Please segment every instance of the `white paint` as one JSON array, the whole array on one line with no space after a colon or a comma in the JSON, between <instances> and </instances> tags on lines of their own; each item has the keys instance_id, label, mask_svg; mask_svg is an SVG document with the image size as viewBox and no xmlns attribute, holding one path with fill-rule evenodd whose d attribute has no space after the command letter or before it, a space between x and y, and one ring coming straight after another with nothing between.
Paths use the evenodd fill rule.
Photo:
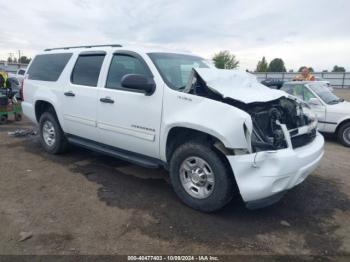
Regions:
<instances>
[{"instance_id":1,"label":"white paint","mask_svg":"<svg viewBox=\"0 0 350 262\"><path fill-rule=\"evenodd\" d=\"M34 108L35 104L38 100L47 101L53 105L62 128L64 132L130 151L160 159L167 163L166 150L168 135L172 128L180 127L193 129L213 136L223 143L225 147L245 152L251 148L250 141L252 130L252 121L248 113L225 103L170 89L163 80L147 54L147 50L122 48L102 47L104 48L89 48L88 51L105 51L106 55L100 74L97 87L78 86L70 83L70 77L73 67L80 52L88 50L84 48L78 49L50 51L44 53L53 53L72 52L73 55L57 82L49 82L25 80L24 85L24 93L25 101L23 105L24 114L36 123ZM241 193L245 201L255 200L267 197L302 182L305 178L318 164L322 156L324 142L322 136L318 134L315 141L301 148L293 150L289 142L289 148L272 152L261 152L257 154L233 155L227 156L237 181ZM106 89L105 84L109 67L113 53L121 50L133 51L141 55L148 65L153 75L156 86L155 92L150 97L143 94L121 90ZM254 76L243 72L211 69L205 70L196 69L211 89L222 95L248 103L270 101L287 95L286 93L269 89L259 84ZM114 104L101 103L100 98L109 97L114 100ZM73 91L75 97L65 97L64 92Z\"/></svg>"}]
</instances>

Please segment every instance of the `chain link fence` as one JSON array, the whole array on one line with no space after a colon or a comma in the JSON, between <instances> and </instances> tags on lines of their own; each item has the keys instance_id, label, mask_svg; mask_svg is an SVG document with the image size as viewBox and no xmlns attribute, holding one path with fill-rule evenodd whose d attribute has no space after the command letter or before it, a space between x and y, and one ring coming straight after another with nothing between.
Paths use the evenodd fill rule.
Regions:
<instances>
[{"instance_id":1,"label":"chain link fence","mask_svg":"<svg viewBox=\"0 0 350 262\"><path fill-rule=\"evenodd\" d=\"M316 73L311 73L317 78L315 79L320 80L329 81L332 87L337 88L350 88L350 72L314 72ZM278 79L285 81L291 81L300 73L293 73L285 72L287 73L273 72L268 72L264 73L252 73L257 76L259 81L261 81L269 78Z\"/></svg>"}]
</instances>

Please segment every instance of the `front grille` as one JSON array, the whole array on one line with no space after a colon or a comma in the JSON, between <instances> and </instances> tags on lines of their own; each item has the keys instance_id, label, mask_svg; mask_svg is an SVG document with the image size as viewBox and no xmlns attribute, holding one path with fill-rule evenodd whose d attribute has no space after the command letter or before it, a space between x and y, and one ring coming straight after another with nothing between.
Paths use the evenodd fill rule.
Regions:
<instances>
[{"instance_id":1,"label":"front grille","mask_svg":"<svg viewBox=\"0 0 350 262\"><path fill-rule=\"evenodd\" d=\"M291 139L292 145L294 149L300 147L301 147L310 143L315 139L316 135L316 129L313 129L310 133L301 135L300 136L292 137Z\"/></svg>"}]
</instances>

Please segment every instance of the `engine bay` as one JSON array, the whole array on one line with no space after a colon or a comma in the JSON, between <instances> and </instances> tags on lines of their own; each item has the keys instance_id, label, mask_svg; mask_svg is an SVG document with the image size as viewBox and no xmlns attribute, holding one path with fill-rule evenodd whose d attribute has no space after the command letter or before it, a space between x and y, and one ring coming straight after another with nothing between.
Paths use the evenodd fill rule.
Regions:
<instances>
[{"instance_id":1,"label":"engine bay","mask_svg":"<svg viewBox=\"0 0 350 262\"><path fill-rule=\"evenodd\" d=\"M316 134L316 125L314 124L312 128L308 128L307 132L302 133L298 130L302 127L310 127L315 120L308 115L304 111L308 106L299 102L294 99L286 97L282 97L278 99L266 102L261 102L245 103L228 97L224 97L208 87L203 79L198 75L194 74L192 80L190 87L184 90L189 93L219 101L236 107L248 113L251 117L253 124L253 131L251 140L252 144L252 150L255 152L266 150L275 150L287 148L288 144L282 127L284 124L289 133L293 149L307 144L315 138Z\"/></svg>"}]
</instances>

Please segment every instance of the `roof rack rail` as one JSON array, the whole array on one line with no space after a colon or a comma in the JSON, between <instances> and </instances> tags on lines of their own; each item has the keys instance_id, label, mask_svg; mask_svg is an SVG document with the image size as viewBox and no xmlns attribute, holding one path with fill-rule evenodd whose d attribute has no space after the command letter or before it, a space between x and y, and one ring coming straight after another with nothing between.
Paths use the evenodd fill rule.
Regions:
<instances>
[{"instance_id":1,"label":"roof rack rail","mask_svg":"<svg viewBox=\"0 0 350 262\"><path fill-rule=\"evenodd\" d=\"M48 51L64 49L64 50L80 48L85 48L102 47L122 47L122 45L118 44L109 44L107 45L95 45L79 46L64 47L54 48L49 48L44 50L44 51Z\"/></svg>"}]
</instances>

